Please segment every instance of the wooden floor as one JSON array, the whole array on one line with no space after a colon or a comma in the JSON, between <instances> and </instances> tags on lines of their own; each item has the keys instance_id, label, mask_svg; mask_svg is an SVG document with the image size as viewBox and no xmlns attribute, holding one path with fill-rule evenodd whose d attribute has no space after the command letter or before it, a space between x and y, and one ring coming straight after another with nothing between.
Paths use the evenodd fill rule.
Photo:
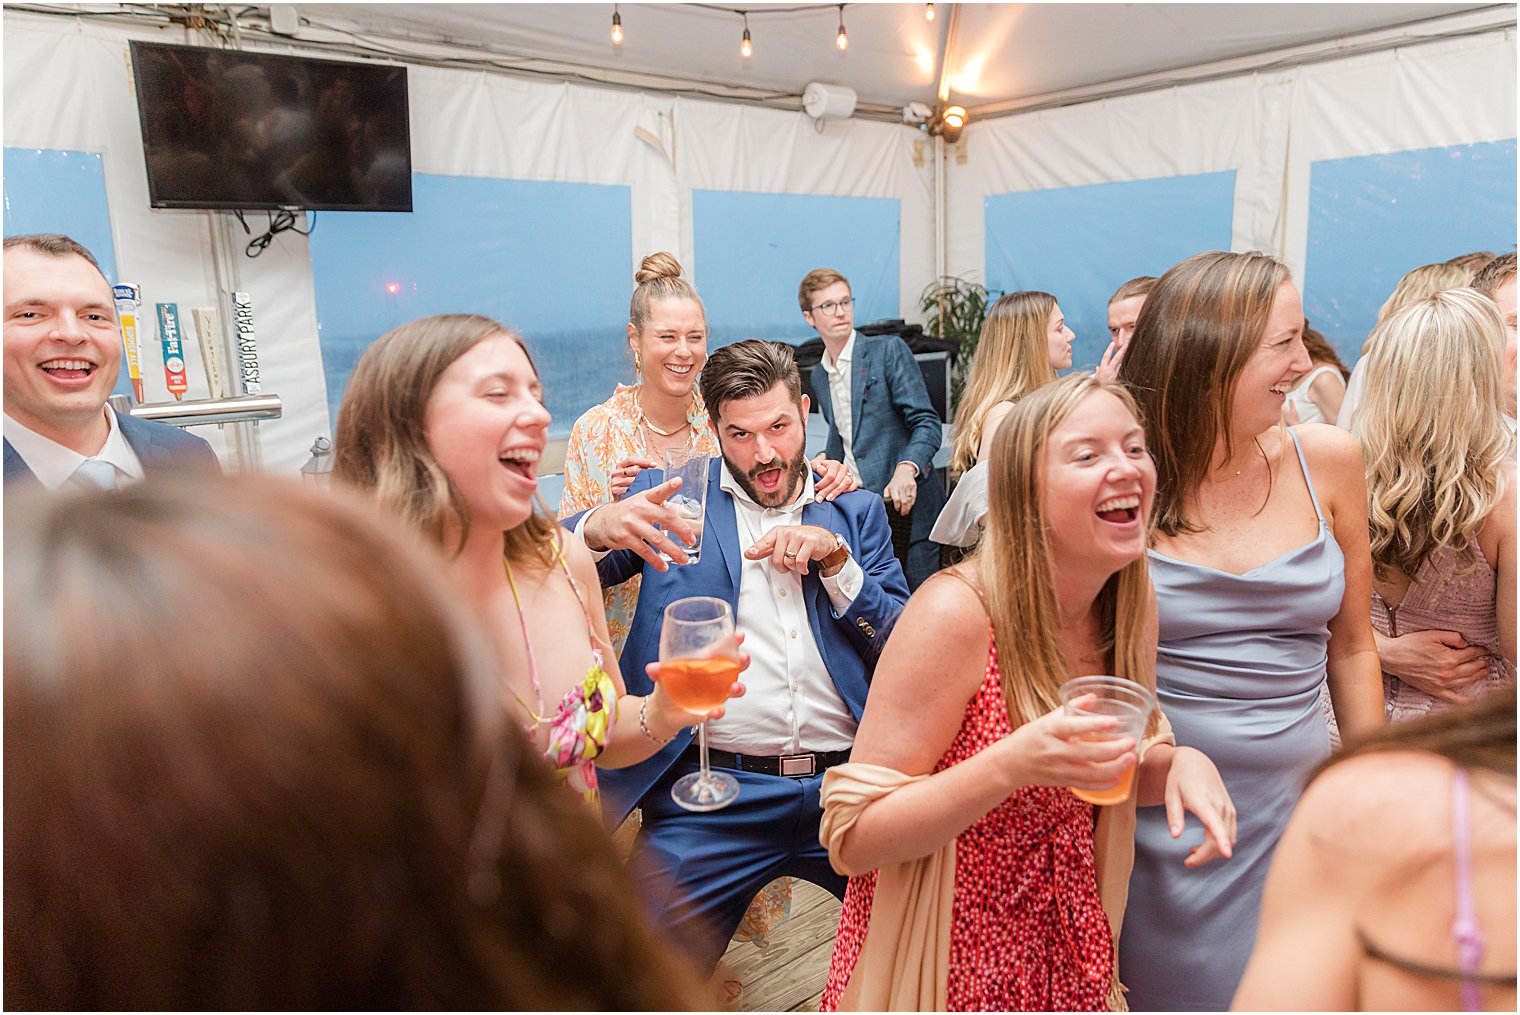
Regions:
<instances>
[{"instance_id":1,"label":"wooden floor","mask_svg":"<svg viewBox=\"0 0 1520 1015\"><path fill-rule=\"evenodd\" d=\"M732 941L720 967L721 978L736 979L743 983L738 1011L817 1011L824 986L841 905L829 892L803 880L793 879L791 917L770 932L770 945L762 950L750 941Z\"/></svg>"}]
</instances>

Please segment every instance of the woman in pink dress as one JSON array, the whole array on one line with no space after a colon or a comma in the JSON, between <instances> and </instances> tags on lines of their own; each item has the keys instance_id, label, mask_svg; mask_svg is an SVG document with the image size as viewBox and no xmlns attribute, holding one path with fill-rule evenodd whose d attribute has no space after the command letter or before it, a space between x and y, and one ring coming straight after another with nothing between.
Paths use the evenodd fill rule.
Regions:
<instances>
[{"instance_id":1,"label":"woman in pink dress","mask_svg":"<svg viewBox=\"0 0 1520 1015\"><path fill-rule=\"evenodd\" d=\"M1492 302L1472 289L1452 289L1428 296L1399 310L1375 330L1366 362L1366 387L1351 429L1364 451L1369 497L1369 519L1374 570L1371 620L1384 639L1433 640L1464 652L1463 665L1450 677L1383 674L1385 701L1389 721L1408 720L1514 683L1516 653L1515 464L1505 459L1511 439L1503 418L1500 372L1506 342L1504 324Z\"/></svg>"},{"instance_id":2,"label":"woman in pink dress","mask_svg":"<svg viewBox=\"0 0 1520 1015\"><path fill-rule=\"evenodd\" d=\"M1067 715L1059 708L1059 686L1077 675L1107 673L1153 688L1157 620L1145 560L1147 519L1157 480L1130 395L1118 386L1075 374L1027 395L1006 417L989 449L991 508L986 535L972 557L925 583L909 602L880 660L849 764L832 769L825 778L823 836L836 869L850 875L822 1009L1105 1010L1123 1006L1114 950L1128 882L1136 804L1164 804L1175 835L1182 831L1184 809L1198 814L1209 832L1186 862L1192 868L1233 851L1235 811L1212 763L1198 751L1173 746L1164 717L1155 712L1145 739L1086 739L1113 726L1113 720ZM1110 788L1138 765L1134 794L1098 812L1071 791Z\"/></svg>"}]
</instances>

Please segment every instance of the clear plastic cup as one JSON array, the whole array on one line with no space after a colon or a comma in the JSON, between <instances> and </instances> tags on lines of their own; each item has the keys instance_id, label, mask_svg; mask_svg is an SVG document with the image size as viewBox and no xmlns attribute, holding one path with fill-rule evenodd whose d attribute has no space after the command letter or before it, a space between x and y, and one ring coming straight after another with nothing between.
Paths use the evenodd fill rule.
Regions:
<instances>
[{"instance_id":1,"label":"clear plastic cup","mask_svg":"<svg viewBox=\"0 0 1520 1015\"><path fill-rule=\"evenodd\" d=\"M681 517L695 533L695 542L688 546L672 532L669 537L687 552L690 563L697 563L700 559L705 513L705 503L708 487L708 469L711 457L707 452L690 447L665 449L663 456L664 481L680 476L682 484L665 502L665 506ZM667 563L675 563L670 556L662 552L659 556Z\"/></svg>"},{"instance_id":2,"label":"clear plastic cup","mask_svg":"<svg viewBox=\"0 0 1520 1015\"><path fill-rule=\"evenodd\" d=\"M1076 677L1061 685L1059 692L1064 711L1069 715L1112 717L1118 720L1118 726L1111 731L1088 735L1089 740L1108 740L1132 737L1138 754L1148 721L1156 705L1155 697L1147 688L1133 681L1106 675ZM1127 800L1131 794L1136 766L1128 769L1115 785L1105 790L1093 791L1073 788L1072 792L1080 799L1098 806L1119 804ZM1086 695L1093 695L1095 699L1079 707L1072 703Z\"/></svg>"}]
</instances>

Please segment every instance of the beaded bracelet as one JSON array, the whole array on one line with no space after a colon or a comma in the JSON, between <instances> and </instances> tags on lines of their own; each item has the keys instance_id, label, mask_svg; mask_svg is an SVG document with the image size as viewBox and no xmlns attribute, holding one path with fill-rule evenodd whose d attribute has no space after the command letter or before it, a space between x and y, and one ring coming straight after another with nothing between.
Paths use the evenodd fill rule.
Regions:
<instances>
[{"instance_id":1,"label":"beaded bracelet","mask_svg":"<svg viewBox=\"0 0 1520 1015\"><path fill-rule=\"evenodd\" d=\"M648 739L657 744L663 745L668 744L674 739L673 737L659 738L653 733L647 721L647 709L651 695L646 695L642 700L639 712L639 724L642 732Z\"/></svg>"}]
</instances>

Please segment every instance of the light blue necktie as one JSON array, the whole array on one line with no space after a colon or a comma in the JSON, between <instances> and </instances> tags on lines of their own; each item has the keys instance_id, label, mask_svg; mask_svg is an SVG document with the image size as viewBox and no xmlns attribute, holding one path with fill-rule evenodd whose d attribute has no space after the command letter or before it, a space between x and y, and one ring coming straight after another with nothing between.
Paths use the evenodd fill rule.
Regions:
<instances>
[{"instance_id":1,"label":"light blue necktie","mask_svg":"<svg viewBox=\"0 0 1520 1015\"><path fill-rule=\"evenodd\" d=\"M108 490L115 490L120 486L118 470L112 463L100 459L90 458L81 463L68 481L77 488L91 491Z\"/></svg>"}]
</instances>

